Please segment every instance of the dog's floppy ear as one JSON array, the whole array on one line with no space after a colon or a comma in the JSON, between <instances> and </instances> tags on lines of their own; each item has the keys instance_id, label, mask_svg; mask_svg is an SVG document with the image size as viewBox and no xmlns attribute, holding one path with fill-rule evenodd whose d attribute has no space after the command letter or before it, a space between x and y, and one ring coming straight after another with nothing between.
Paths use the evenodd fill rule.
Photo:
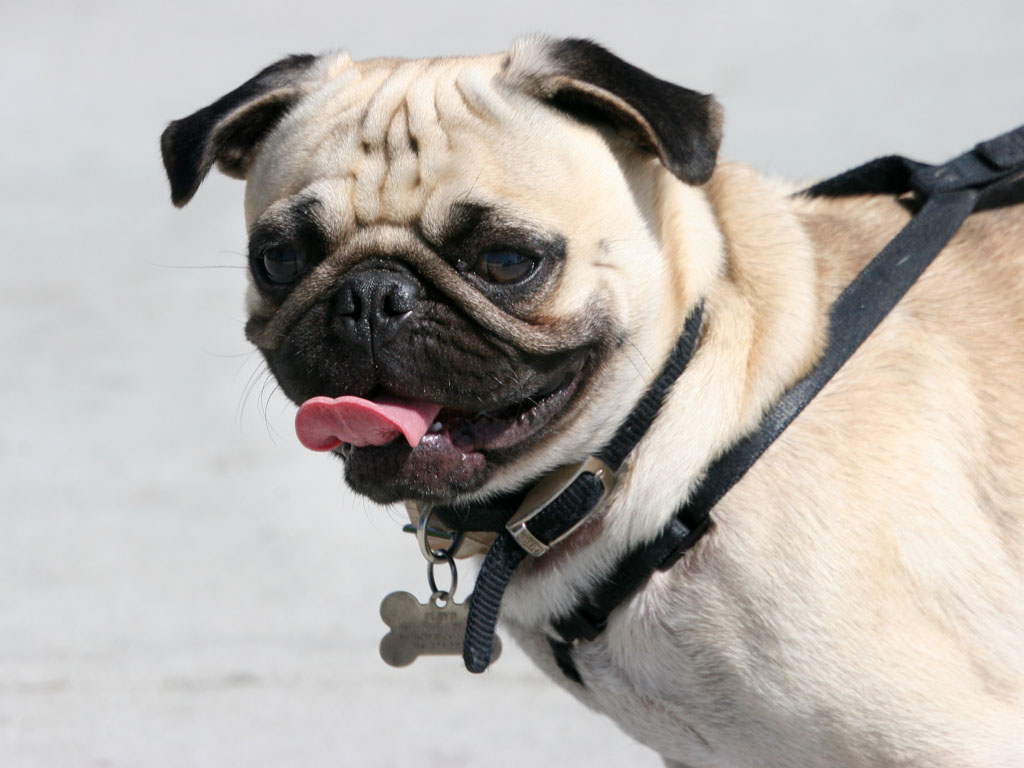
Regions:
<instances>
[{"instance_id":1,"label":"dog's floppy ear","mask_svg":"<svg viewBox=\"0 0 1024 768\"><path fill-rule=\"evenodd\" d=\"M504 72L506 81L581 119L607 122L643 147L653 151L674 175L690 184L704 184L712 175L721 138L722 110L714 98L661 80L621 59L590 40L529 38L512 47Z\"/></svg>"},{"instance_id":2,"label":"dog's floppy ear","mask_svg":"<svg viewBox=\"0 0 1024 768\"><path fill-rule=\"evenodd\" d=\"M317 57L308 54L288 56L266 68L237 88L208 106L185 118L171 122L161 136L161 148L164 164L170 183L173 203L180 208L191 199L214 163L226 174L238 178L243 178L260 144L281 117L297 102L301 95L300 86Z\"/></svg>"}]
</instances>

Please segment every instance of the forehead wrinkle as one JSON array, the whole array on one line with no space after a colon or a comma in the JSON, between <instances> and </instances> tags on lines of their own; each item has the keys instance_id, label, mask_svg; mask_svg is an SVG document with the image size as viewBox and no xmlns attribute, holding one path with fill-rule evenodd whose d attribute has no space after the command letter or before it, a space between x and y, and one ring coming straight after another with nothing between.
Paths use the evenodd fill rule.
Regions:
<instances>
[{"instance_id":1,"label":"forehead wrinkle","mask_svg":"<svg viewBox=\"0 0 1024 768\"><path fill-rule=\"evenodd\" d=\"M388 79L395 67L396 61L381 61L361 72L357 80L346 83L329 94L328 105L334 109L323 121L323 127L316 135L316 140L304 158L303 166L316 168L321 174L326 169L334 170L331 176L345 187L346 193L343 197L351 211L346 211L347 218L355 219L355 189L359 167L363 164L363 152L361 134L359 127L366 114L366 104ZM313 157L320 155L319 162L313 163Z\"/></svg>"},{"instance_id":2,"label":"forehead wrinkle","mask_svg":"<svg viewBox=\"0 0 1024 768\"><path fill-rule=\"evenodd\" d=\"M359 225L387 221L406 224L414 220L438 187L447 185L453 165L479 162L476 152L487 143L479 135L484 123L492 128L515 111L496 77L499 62L456 59L398 60L385 58L341 66L300 106L292 120L284 122L274 144L274 162L268 164L268 184L259 185L271 196L264 205L282 194L292 194L319 178L331 178L339 185L334 198L351 209L351 215L341 215Z\"/></svg>"},{"instance_id":3,"label":"forehead wrinkle","mask_svg":"<svg viewBox=\"0 0 1024 768\"><path fill-rule=\"evenodd\" d=\"M404 100L393 117L388 132L386 158L390 161L387 174L381 192L384 207L390 220L397 222L409 222L414 220L422 205L423 193L420 170L420 153L413 150L411 145L412 139L408 125L408 109Z\"/></svg>"},{"instance_id":4,"label":"forehead wrinkle","mask_svg":"<svg viewBox=\"0 0 1024 768\"><path fill-rule=\"evenodd\" d=\"M319 121L334 122L339 114L365 102L368 95L377 89L381 81L386 78L389 71L386 67L367 68L362 66L353 66L340 74L311 95L309 99L310 109Z\"/></svg>"},{"instance_id":5,"label":"forehead wrinkle","mask_svg":"<svg viewBox=\"0 0 1024 768\"><path fill-rule=\"evenodd\" d=\"M313 106L314 123L323 126L316 134L318 141L314 149L318 149L325 142L336 136L340 129L355 133L354 128L364 113L367 100L379 89L381 82L387 78L389 71L384 68L375 68L366 72L355 70L355 78L349 78L326 91L320 104Z\"/></svg>"},{"instance_id":6,"label":"forehead wrinkle","mask_svg":"<svg viewBox=\"0 0 1024 768\"><path fill-rule=\"evenodd\" d=\"M470 130L478 128L486 112L477 113L466 100L461 93L457 83L458 78L447 71L443 76L438 78L435 93L435 107L438 117L439 124L448 136L449 146L453 146L452 133L456 131Z\"/></svg>"},{"instance_id":7,"label":"forehead wrinkle","mask_svg":"<svg viewBox=\"0 0 1024 768\"><path fill-rule=\"evenodd\" d=\"M467 110L485 122L494 123L506 123L512 119L513 112L496 83L494 73L479 66L469 66L460 70L455 79L455 87Z\"/></svg>"},{"instance_id":8,"label":"forehead wrinkle","mask_svg":"<svg viewBox=\"0 0 1024 768\"><path fill-rule=\"evenodd\" d=\"M330 125L334 122L338 113L351 106L359 90L359 85L365 85L366 75L361 67L354 66L348 59L349 66L333 71L331 78L305 96L296 108L286 113L275 129L275 136L285 138L291 145L299 136L309 133L310 124Z\"/></svg>"},{"instance_id":9,"label":"forehead wrinkle","mask_svg":"<svg viewBox=\"0 0 1024 768\"><path fill-rule=\"evenodd\" d=\"M451 148L448 134L442 128L436 102L439 76L436 70L425 76L423 80L430 78L429 82L424 82L422 87L410 89L406 96L409 132L419 147L419 171L422 185L432 187L437 183L445 166L447 154Z\"/></svg>"},{"instance_id":10,"label":"forehead wrinkle","mask_svg":"<svg viewBox=\"0 0 1024 768\"><path fill-rule=\"evenodd\" d=\"M331 80L312 92L278 124L260 152L246 188L246 217L249 222L277 197L293 194L311 181L310 170L319 175L324 167L349 167L354 153L346 146L355 135L355 129L367 100L394 67L393 62L377 61L371 66L351 65L338 69Z\"/></svg>"},{"instance_id":11,"label":"forehead wrinkle","mask_svg":"<svg viewBox=\"0 0 1024 768\"><path fill-rule=\"evenodd\" d=\"M360 146L356 150L359 160L356 170L354 202L358 222L390 221L409 224L422 211L424 200L451 168L454 145L450 124L464 128L479 125L482 115L491 121L503 111L497 102L495 88L484 79L486 69L457 60L406 62L391 73L372 96L362 117ZM458 83L467 68L471 75L461 87Z\"/></svg>"},{"instance_id":12,"label":"forehead wrinkle","mask_svg":"<svg viewBox=\"0 0 1024 768\"><path fill-rule=\"evenodd\" d=\"M419 176L418 163L412 153L408 122L404 115L406 108L406 96L412 83L417 80L427 64L422 61L408 61L398 66L370 98L362 117L359 133L361 138L360 156L357 167L354 201L357 219L361 222L370 222L390 218L400 221L408 219L418 206L415 194L403 199L403 194L412 191Z\"/></svg>"},{"instance_id":13,"label":"forehead wrinkle","mask_svg":"<svg viewBox=\"0 0 1024 768\"><path fill-rule=\"evenodd\" d=\"M403 104L410 85L423 69L423 61L410 61L403 63L389 75L369 99L362 119L361 139L370 146L382 145L386 140L389 128L395 114Z\"/></svg>"}]
</instances>

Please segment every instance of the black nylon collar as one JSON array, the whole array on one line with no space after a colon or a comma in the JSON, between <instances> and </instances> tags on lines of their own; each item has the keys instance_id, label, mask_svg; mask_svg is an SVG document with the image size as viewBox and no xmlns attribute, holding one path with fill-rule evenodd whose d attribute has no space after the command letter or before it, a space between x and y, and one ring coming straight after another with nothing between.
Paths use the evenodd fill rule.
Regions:
<instances>
[{"instance_id":1,"label":"black nylon collar","mask_svg":"<svg viewBox=\"0 0 1024 768\"><path fill-rule=\"evenodd\" d=\"M667 570L712 527L711 510L852 355L956 233L965 219L980 205L997 199L1018 182L1024 169L1024 126L985 143L941 166L932 166L894 156L878 159L808 189L802 194L813 196L914 193L922 208L841 294L829 312L830 343L815 368L772 407L755 430L738 441L709 466L697 488L680 507L656 539L627 553L613 572L584 597L573 612L552 622L563 641L552 641L558 663L570 679L583 682L571 661L571 644L594 638L603 630L612 611L634 593L658 570ZM510 578L527 553L504 528L485 558L472 596L463 656L469 671L480 672L487 668L501 600ZM653 422L666 394L691 357L699 334L701 311L700 306L690 317L669 362L609 445L598 455L615 471ZM532 521L533 535L550 542L590 513L604 496L593 474L583 473ZM436 509L443 521L458 528L477 519L506 520L522 495L509 495L485 514L478 510ZM1020 202L1014 194L995 204Z\"/></svg>"}]
</instances>

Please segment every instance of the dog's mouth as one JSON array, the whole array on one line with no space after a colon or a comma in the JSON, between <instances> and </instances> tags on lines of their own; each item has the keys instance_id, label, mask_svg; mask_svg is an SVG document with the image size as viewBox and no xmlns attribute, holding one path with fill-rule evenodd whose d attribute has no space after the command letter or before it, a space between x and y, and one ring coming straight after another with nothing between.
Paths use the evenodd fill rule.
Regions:
<instances>
[{"instance_id":1,"label":"dog's mouth","mask_svg":"<svg viewBox=\"0 0 1024 768\"><path fill-rule=\"evenodd\" d=\"M448 499L481 486L487 478L486 466L514 459L541 439L547 427L560 419L577 395L589 369L591 357L582 353L571 356L567 366L546 384L525 397L480 410L471 410L457 404L439 403L400 396L390 392L372 393L367 397L312 398L301 405L296 420L296 432L303 445L314 450L334 452L346 461L346 479L354 489L384 503L407 498Z\"/></svg>"},{"instance_id":2,"label":"dog's mouth","mask_svg":"<svg viewBox=\"0 0 1024 768\"><path fill-rule=\"evenodd\" d=\"M568 373L553 386L537 392L526 398L502 407L470 413L458 408L442 408L419 444L448 443L464 453L497 451L514 448L533 436L558 416L577 390L583 365Z\"/></svg>"}]
</instances>

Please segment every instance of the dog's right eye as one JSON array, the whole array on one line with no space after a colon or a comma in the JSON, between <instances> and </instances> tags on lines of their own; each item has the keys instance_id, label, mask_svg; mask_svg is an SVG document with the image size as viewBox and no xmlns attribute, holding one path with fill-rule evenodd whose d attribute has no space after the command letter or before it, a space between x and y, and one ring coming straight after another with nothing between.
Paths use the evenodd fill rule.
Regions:
<instances>
[{"instance_id":1,"label":"dog's right eye","mask_svg":"<svg viewBox=\"0 0 1024 768\"><path fill-rule=\"evenodd\" d=\"M269 281L278 285L286 285L294 282L304 273L306 266L306 260L302 251L294 246L287 245L267 248L262 253L262 262L264 274Z\"/></svg>"},{"instance_id":2,"label":"dog's right eye","mask_svg":"<svg viewBox=\"0 0 1024 768\"><path fill-rule=\"evenodd\" d=\"M475 270L479 275L490 282L498 284L507 284L521 281L531 273L536 265L535 260L512 250L504 249L490 250L481 255L476 265Z\"/></svg>"}]
</instances>

